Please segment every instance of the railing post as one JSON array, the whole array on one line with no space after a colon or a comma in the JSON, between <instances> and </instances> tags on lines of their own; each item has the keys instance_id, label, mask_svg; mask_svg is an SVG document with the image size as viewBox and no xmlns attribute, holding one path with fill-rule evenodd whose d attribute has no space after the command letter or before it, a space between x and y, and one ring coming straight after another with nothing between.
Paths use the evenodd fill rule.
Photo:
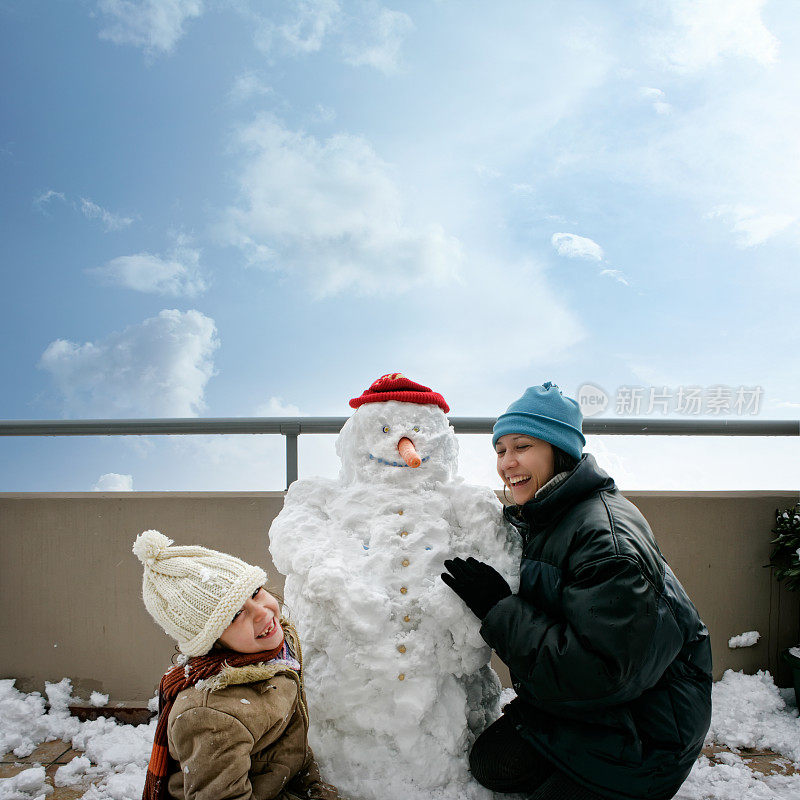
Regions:
<instances>
[{"instance_id":1,"label":"railing post","mask_svg":"<svg viewBox=\"0 0 800 800\"><path fill-rule=\"evenodd\" d=\"M298 438L300 431L300 424L283 424L281 427L281 433L285 436L286 450L286 486L287 490L292 483L298 479Z\"/></svg>"}]
</instances>

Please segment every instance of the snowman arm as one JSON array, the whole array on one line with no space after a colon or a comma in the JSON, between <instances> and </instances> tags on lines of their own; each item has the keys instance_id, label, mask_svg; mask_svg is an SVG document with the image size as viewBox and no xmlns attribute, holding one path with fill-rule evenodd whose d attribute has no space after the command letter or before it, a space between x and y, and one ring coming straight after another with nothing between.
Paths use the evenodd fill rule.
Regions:
<instances>
[{"instance_id":1,"label":"snowman arm","mask_svg":"<svg viewBox=\"0 0 800 800\"><path fill-rule=\"evenodd\" d=\"M492 566L510 583L513 590L518 586L519 566L521 554L521 542L519 536L503 517L501 504L492 490L487 487L462 485L457 495L455 505L456 521L461 533L460 537L455 537L452 543L452 554L466 558L471 556Z\"/></svg>"},{"instance_id":2,"label":"snowman arm","mask_svg":"<svg viewBox=\"0 0 800 800\"><path fill-rule=\"evenodd\" d=\"M331 481L324 479L306 479L292 484L286 495L283 508L273 522L268 533L269 549L275 566L281 574L305 573L315 558L316 554L331 536L329 516L326 509L331 495Z\"/></svg>"}]
</instances>

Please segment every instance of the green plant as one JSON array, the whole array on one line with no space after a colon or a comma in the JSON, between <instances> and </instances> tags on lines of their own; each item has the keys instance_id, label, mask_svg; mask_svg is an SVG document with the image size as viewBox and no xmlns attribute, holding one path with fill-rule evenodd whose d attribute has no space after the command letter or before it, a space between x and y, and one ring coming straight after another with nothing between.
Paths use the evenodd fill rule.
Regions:
<instances>
[{"instance_id":1,"label":"green plant","mask_svg":"<svg viewBox=\"0 0 800 800\"><path fill-rule=\"evenodd\" d=\"M776 509L776 527L771 530L777 536L771 542L774 546L770 556L770 564L774 569L774 573L778 581L785 580L786 589L800 592L800 503L796 503L793 509L782 510Z\"/></svg>"}]
</instances>

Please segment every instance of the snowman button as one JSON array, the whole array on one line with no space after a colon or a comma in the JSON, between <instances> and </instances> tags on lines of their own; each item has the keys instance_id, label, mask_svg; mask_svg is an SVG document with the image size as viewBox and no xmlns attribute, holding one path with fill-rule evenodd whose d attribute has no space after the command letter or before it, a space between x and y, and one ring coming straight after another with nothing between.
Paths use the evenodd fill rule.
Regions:
<instances>
[{"instance_id":1,"label":"snowman button","mask_svg":"<svg viewBox=\"0 0 800 800\"><path fill-rule=\"evenodd\" d=\"M408 531L402 531L401 533L400 531L400 536L403 537L409 536L408 535Z\"/></svg>"},{"instance_id":2,"label":"snowman button","mask_svg":"<svg viewBox=\"0 0 800 800\"><path fill-rule=\"evenodd\" d=\"M402 594L406 594L408 590L407 587L401 587L400 592Z\"/></svg>"},{"instance_id":3,"label":"snowman button","mask_svg":"<svg viewBox=\"0 0 800 800\"><path fill-rule=\"evenodd\" d=\"M411 619L409 615L405 615L403 619L407 623L411 621Z\"/></svg>"},{"instance_id":4,"label":"snowman button","mask_svg":"<svg viewBox=\"0 0 800 800\"><path fill-rule=\"evenodd\" d=\"M406 558L401 562L403 567L405 567L409 566L410 562L409 559Z\"/></svg>"},{"instance_id":5,"label":"snowman button","mask_svg":"<svg viewBox=\"0 0 800 800\"><path fill-rule=\"evenodd\" d=\"M402 509L397 511L398 515L403 515L404 511Z\"/></svg>"},{"instance_id":6,"label":"snowman button","mask_svg":"<svg viewBox=\"0 0 800 800\"><path fill-rule=\"evenodd\" d=\"M398 680L402 681L406 678L405 677L404 673L400 673L398 676Z\"/></svg>"},{"instance_id":7,"label":"snowman button","mask_svg":"<svg viewBox=\"0 0 800 800\"><path fill-rule=\"evenodd\" d=\"M400 653L405 653L406 651L406 647L402 644L398 646L397 649Z\"/></svg>"}]
</instances>

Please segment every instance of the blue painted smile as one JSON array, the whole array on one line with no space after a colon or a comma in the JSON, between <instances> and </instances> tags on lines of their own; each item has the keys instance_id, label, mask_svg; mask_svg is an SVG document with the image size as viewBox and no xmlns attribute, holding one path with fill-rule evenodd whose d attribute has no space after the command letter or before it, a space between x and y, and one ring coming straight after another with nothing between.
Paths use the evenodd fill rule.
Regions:
<instances>
[{"instance_id":1,"label":"blue painted smile","mask_svg":"<svg viewBox=\"0 0 800 800\"><path fill-rule=\"evenodd\" d=\"M375 460L379 463L390 466L398 467L402 467L409 468L407 464L393 461L388 461L382 458L373 456L370 452L369 456L370 460ZM429 460L429 456L421 458L421 464Z\"/></svg>"}]
</instances>

